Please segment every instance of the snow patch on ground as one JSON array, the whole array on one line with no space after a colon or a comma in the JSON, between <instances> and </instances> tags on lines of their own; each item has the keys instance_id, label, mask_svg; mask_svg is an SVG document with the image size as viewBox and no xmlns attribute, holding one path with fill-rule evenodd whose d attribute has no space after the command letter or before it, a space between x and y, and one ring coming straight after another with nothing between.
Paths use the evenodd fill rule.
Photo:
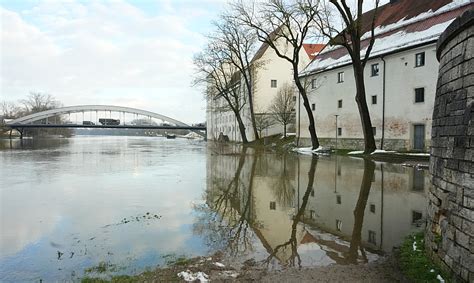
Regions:
<instances>
[{"instance_id":1,"label":"snow patch on ground","mask_svg":"<svg viewBox=\"0 0 474 283\"><path fill-rule=\"evenodd\" d=\"M313 151L312 147L306 147L298 148L294 148L293 151L298 153L307 155L318 154L329 154L331 151L331 149L322 147L321 146L314 150Z\"/></svg>"},{"instance_id":2,"label":"snow patch on ground","mask_svg":"<svg viewBox=\"0 0 474 283\"><path fill-rule=\"evenodd\" d=\"M430 154L428 153L397 153L399 154L413 156L430 156Z\"/></svg>"},{"instance_id":3,"label":"snow patch on ground","mask_svg":"<svg viewBox=\"0 0 474 283\"><path fill-rule=\"evenodd\" d=\"M378 149L375 150L375 151L370 154L374 154L387 153L397 153L394 151L390 151Z\"/></svg>"},{"instance_id":4,"label":"snow patch on ground","mask_svg":"<svg viewBox=\"0 0 474 283\"><path fill-rule=\"evenodd\" d=\"M209 281L209 277L206 273L202 272L191 272L190 270L186 270L186 271L179 272L177 275L178 277L183 279L184 281L191 282L198 280L200 281L198 282L207 282Z\"/></svg>"},{"instance_id":5,"label":"snow patch on ground","mask_svg":"<svg viewBox=\"0 0 474 283\"><path fill-rule=\"evenodd\" d=\"M346 153L349 155L353 155L362 154L365 152L363 151L353 151Z\"/></svg>"},{"instance_id":6,"label":"snow patch on ground","mask_svg":"<svg viewBox=\"0 0 474 283\"><path fill-rule=\"evenodd\" d=\"M440 283L444 283L446 281L441 277L442 276L438 274L436 278L437 279L438 279Z\"/></svg>"}]
</instances>

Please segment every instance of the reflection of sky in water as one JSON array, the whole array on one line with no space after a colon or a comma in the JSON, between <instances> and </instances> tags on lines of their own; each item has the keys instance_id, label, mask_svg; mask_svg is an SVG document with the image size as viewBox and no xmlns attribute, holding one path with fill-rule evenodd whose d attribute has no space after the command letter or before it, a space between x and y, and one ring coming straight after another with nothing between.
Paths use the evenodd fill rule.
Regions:
<instances>
[{"instance_id":1,"label":"reflection of sky in water","mask_svg":"<svg viewBox=\"0 0 474 283\"><path fill-rule=\"evenodd\" d=\"M104 261L128 268L119 271L128 273L163 263L162 255L171 254L199 255L207 253L208 249L199 238L192 235L193 212L191 202L201 199L205 186L205 144L191 141L142 138L84 138L70 140L52 147L42 147L36 142L34 146L35 150L17 149L0 151L1 225L0 280L70 279L72 274L81 275L82 270ZM147 219L147 212L162 217ZM120 224L124 218L132 221ZM58 261L58 251L63 253Z\"/></svg>"}]
</instances>

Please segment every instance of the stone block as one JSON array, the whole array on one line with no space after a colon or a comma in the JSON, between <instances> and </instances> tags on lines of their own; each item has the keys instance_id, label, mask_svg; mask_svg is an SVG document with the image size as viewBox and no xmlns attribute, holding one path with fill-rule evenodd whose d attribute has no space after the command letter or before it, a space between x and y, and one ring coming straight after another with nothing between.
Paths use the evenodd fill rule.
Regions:
<instances>
[{"instance_id":1,"label":"stone block","mask_svg":"<svg viewBox=\"0 0 474 283\"><path fill-rule=\"evenodd\" d=\"M465 76L474 73L474 60L472 57L470 60L463 62L462 66L461 64L461 69L460 74L461 76Z\"/></svg>"},{"instance_id":2,"label":"stone block","mask_svg":"<svg viewBox=\"0 0 474 283\"><path fill-rule=\"evenodd\" d=\"M447 164L446 166L447 168L456 170L458 169L459 161L460 160L453 159L449 159L448 161L447 159ZM463 153L462 155L464 155Z\"/></svg>"},{"instance_id":3,"label":"stone block","mask_svg":"<svg viewBox=\"0 0 474 283\"><path fill-rule=\"evenodd\" d=\"M462 207L461 207L458 212L458 215L468 220L470 220L474 219L474 210Z\"/></svg>"},{"instance_id":4,"label":"stone block","mask_svg":"<svg viewBox=\"0 0 474 283\"><path fill-rule=\"evenodd\" d=\"M463 201L462 205L467 208L470 209L474 209L474 198L469 197L467 196L463 196Z\"/></svg>"},{"instance_id":5,"label":"stone block","mask_svg":"<svg viewBox=\"0 0 474 283\"><path fill-rule=\"evenodd\" d=\"M457 229L455 231L455 240L456 244L457 244L463 247L468 250L469 248L469 243L470 237L466 234Z\"/></svg>"},{"instance_id":6,"label":"stone block","mask_svg":"<svg viewBox=\"0 0 474 283\"><path fill-rule=\"evenodd\" d=\"M457 246L451 242L448 245L447 252L447 256L448 256L452 259L453 263L457 263L460 261L461 253L460 251L461 247ZM453 267L453 265L450 266Z\"/></svg>"},{"instance_id":7,"label":"stone block","mask_svg":"<svg viewBox=\"0 0 474 283\"><path fill-rule=\"evenodd\" d=\"M470 74L465 76L462 78L463 83L463 87L467 87L472 86L474 85L474 74ZM453 88L457 87L456 86L456 84L453 84Z\"/></svg>"},{"instance_id":8,"label":"stone block","mask_svg":"<svg viewBox=\"0 0 474 283\"><path fill-rule=\"evenodd\" d=\"M471 240L474 239L474 222L470 221L472 220L462 219L462 224L461 229L462 231L470 236Z\"/></svg>"}]
</instances>

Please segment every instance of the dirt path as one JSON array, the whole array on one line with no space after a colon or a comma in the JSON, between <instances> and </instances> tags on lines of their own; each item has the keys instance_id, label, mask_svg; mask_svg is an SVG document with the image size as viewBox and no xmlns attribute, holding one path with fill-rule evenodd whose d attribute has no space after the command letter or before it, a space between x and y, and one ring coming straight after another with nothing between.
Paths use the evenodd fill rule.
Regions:
<instances>
[{"instance_id":1,"label":"dirt path","mask_svg":"<svg viewBox=\"0 0 474 283\"><path fill-rule=\"evenodd\" d=\"M399 270L398 265L394 256L388 256L371 263L358 265L332 265L324 267L295 269L297 268L291 268L278 271L268 271L264 266L254 265L236 267L224 261L224 266L216 266L216 262L219 258L197 258L183 265L157 269L138 276L139 281L156 282L184 281L176 276L178 273L184 271L191 273L204 272L212 282L320 282L408 282L403 276Z\"/></svg>"}]
</instances>

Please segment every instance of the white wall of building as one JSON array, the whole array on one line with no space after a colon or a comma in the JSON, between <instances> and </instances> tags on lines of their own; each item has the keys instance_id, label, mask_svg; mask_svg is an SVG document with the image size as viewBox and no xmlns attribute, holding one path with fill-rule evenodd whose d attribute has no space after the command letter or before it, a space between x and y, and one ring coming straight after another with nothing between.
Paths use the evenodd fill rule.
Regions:
<instances>
[{"instance_id":1,"label":"white wall of building","mask_svg":"<svg viewBox=\"0 0 474 283\"><path fill-rule=\"evenodd\" d=\"M389 147L388 140L403 140L405 149L413 149L414 124L423 124L425 128L425 149L429 146L431 123L436 87L438 68L438 62L435 55L435 43L384 56L386 69L385 74L385 147ZM338 127L343 130L337 139L363 139L362 129L357 105L355 101L356 89L352 65L321 72L307 77L308 80L317 79L319 88L315 89L310 88L308 96L311 104L315 104L314 114L318 138L336 138L336 115L338 115ZM382 136L384 61L380 58L375 58L368 61L365 70L366 98L373 125L376 129L376 135L377 147L380 148L380 140ZM307 115L301 104L301 113L296 115L300 118L300 137L310 139ZM425 66L415 67L415 54L425 52ZM424 88L424 102L415 103L415 88ZM371 64L378 64L379 70L379 76L371 76ZM344 82L338 83L338 72L344 72ZM377 103L372 105L372 96L377 96ZM327 141L325 146L334 146L332 141ZM342 100L342 107L338 108L338 100Z\"/></svg>"},{"instance_id":2,"label":"white wall of building","mask_svg":"<svg viewBox=\"0 0 474 283\"><path fill-rule=\"evenodd\" d=\"M254 111L256 114L264 112L269 113L272 102L281 87L286 83L293 85L292 66L288 61L277 56L275 52L272 48L268 47L265 52L257 62L264 65L258 69L254 81ZM231 111L223 112L213 110L215 105L224 103L223 98L212 101L208 100L207 112L208 140L214 140L218 138L220 132L228 136L231 141L241 142L241 136L235 116ZM242 116L246 129L247 138L250 142L255 139L250 118L250 114L249 105L247 104L243 111ZM262 136L268 136L280 133L283 133L283 125L276 124L262 132ZM309 58L303 47L300 52L300 71L309 63ZM282 38L276 43L280 50L286 50L286 54L291 54L293 49ZM271 87L271 80L277 80L277 87ZM241 95L247 95L243 91ZM242 80L241 85L245 85Z\"/></svg>"}]
</instances>

